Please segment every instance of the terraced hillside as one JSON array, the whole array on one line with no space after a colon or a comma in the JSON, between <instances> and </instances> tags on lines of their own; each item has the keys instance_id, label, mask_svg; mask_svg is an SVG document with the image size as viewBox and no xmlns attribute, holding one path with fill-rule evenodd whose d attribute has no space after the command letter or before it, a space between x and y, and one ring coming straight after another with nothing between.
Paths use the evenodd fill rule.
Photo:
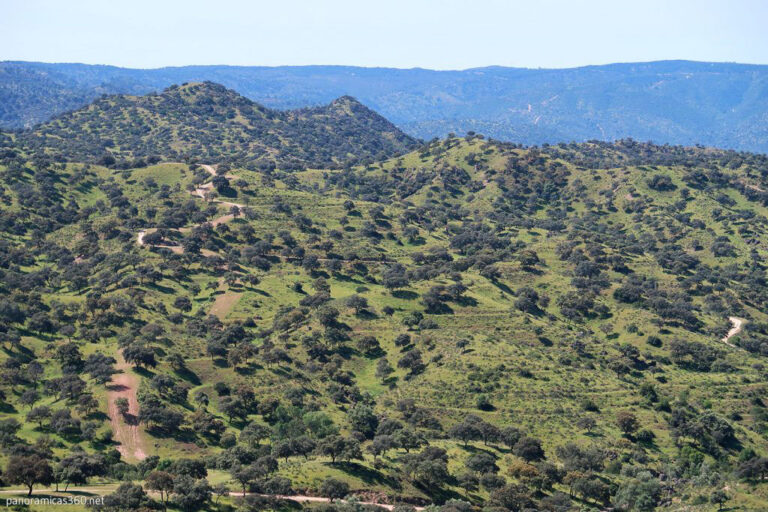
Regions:
<instances>
[{"instance_id":1,"label":"terraced hillside","mask_svg":"<svg viewBox=\"0 0 768 512\"><path fill-rule=\"evenodd\" d=\"M716 510L722 502L739 510L765 510L768 420L765 404L768 328L765 259L768 227L768 159L762 155L623 142L526 148L474 138L437 141L399 157L344 169L295 171L206 158L123 169L74 161L61 162L5 141L2 151L0 318L2 322L2 464L50 464L56 472L41 484L103 484L113 492L109 506L169 498L172 507L222 509L240 501L227 493L247 492L244 509L288 507L255 494L341 497L351 492L366 501L443 505L445 511L485 507L495 510ZM210 498L209 482L221 497Z\"/></svg>"}]
</instances>

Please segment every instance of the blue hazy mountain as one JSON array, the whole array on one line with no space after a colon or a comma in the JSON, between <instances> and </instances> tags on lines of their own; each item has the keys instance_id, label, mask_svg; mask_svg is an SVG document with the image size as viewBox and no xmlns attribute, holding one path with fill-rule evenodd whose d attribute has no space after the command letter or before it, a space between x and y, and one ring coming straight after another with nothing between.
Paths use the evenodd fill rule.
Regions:
<instances>
[{"instance_id":1,"label":"blue hazy mountain","mask_svg":"<svg viewBox=\"0 0 768 512\"><path fill-rule=\"evenodd\" d=\"M474 131L494 138L530 144L596 139L611 140L627 137L660 143L695 144L768 152L768 66L680 61L663 61L646 63L615 64L567 69L532 69L492 67L453 71L332 66L262 67L206 66L174 67L146 70L97 65L0 62L0 126L7 128L28 127L85 104L105 93L143 94L161 90L172 84L207 80L217 82L267 107L283 109L326 104L339 96L350 95L389 119L406 132L425 139L447 134Z\"/></svg>"}]
</instances>

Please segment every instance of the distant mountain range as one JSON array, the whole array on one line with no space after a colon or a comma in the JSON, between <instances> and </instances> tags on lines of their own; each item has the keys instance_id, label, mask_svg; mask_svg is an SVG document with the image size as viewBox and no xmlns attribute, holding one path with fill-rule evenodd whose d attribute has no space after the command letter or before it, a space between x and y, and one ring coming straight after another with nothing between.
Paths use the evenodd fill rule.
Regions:
<instances>
[{"instance_id":1,"label":"distant mountain range","mask_svg":"<svg viewBox=\"0 0 768 512\"><path fill-rule=\"evenodd\" d=\"M568 69L528 69L493 67L454 71L326 66L270 67L194 66L141 70L97 65L0 62L0 126L7 128L29 127L63 112L81 107L105 93L143 94L164 89L172 84L210 80L219 83L269 108L288 109L325 104L338 97L349 94L386 117L407 133L425 139L453 132L475 131L499 139L531 144L597 139L610 140L627 137L660 143L699 144L768 153L768 66L680 61L663 61L637 64L616 64Z\"/></svg>"}]
</instances>

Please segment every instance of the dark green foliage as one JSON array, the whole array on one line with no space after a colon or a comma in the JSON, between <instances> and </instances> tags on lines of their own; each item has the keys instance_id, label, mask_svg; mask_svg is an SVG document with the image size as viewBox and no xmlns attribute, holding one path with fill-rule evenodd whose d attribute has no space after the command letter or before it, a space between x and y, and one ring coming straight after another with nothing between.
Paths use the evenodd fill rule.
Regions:
<instances>
[{"instance_id":1,"label":"dark green foliage","mask_svg":"<svg viewBox=\"0 0 768 512\"><path fill-rule=\"evenodd\" d=\"M320 491L322 495L332 500L344 498L348 494L350 489L348 483L332 478L328 478L321 484Z\"/></svg>"},{"instance_id":2,"label":"dark green foliage","mask_svg":"<svg viewBox=\"0 0 768 512\"><path fill-rule=\"evenodd\" d=\"M541 445L541 440L526 436L521 438L514 446L512 451L516 455L528 461L534 461L543 459L545 455Z\"/></svg>"},{"instance_id":3,"label":"dark green foliage","mask_svg":"<svg viewBox=\"0 0 768 512\"><path fill-rule=\"evenodd\" d=\"M72 160L98 162L107 165L129 165L136 168L149 157L157 155L169 160L179 159L183 154L210 161L225 153L233 161L250 160L271 161L270 155L276 152L283 155L277 163L283 168L322 167L336 167L348 161L352 155L361 160L376 156L391 156L413 147L416 141L402 132L389 122L350 97L339 98L326 107L317 107L285 112L269 110L217 84L207 82L200 84L171 86L160 94L136 97L119 95L100 99L89 106L64 115L23 134L21 138L26 148L47 148ZM226 177L216 176L213 186L221 193L231 189ZM237 115L245 122L234 120ZM180 138L173 137L178 129ZM78 138L70 138L77 131Z\"/></svg>"},{"instance_id":4,"label":"dark green foliage","mask_svg":"<svg viewBox=\"0 0 768 512\"><path fill-rule=\"evenodd\" d=\"M98 510L102 510L106 512L119 512L131 510L139 510L145 507L150 509L157 505L147 494L140 485L131 483L122 483L115 492L104 497L103 504L97 505L94 508Z\"/></svg>"},{"instance_id":5,"label":"dark green foliage","mask_svg":"<svg viewBox=\"0 0 768 512\"><path fill-rule=\"evenodd\" d=\"M28 456L13 456L9 460L3 477L11 484L22 484L28 488L28 495L32 495L34 485L48 485L54 481L54 473L48 461L38 455L30 455Z\"/></svg>"}]
</instances>

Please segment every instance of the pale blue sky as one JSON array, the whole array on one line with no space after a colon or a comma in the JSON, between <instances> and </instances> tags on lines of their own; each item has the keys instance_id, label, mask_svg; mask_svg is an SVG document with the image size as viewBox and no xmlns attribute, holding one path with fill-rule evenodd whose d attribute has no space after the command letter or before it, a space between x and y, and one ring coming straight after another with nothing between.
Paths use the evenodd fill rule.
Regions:
<instances>
[{"instance_id":1,"label":"pale blue sky","mask_svg":"<svg viewBox=\"0 0 768 512\"><path fill-rule=\"evenodd\" d=\"M768 64L768 0L637 0L541 0L537 1L469 0L277 0L269 1L223 0L209 1L187 0L0 0L0 60L97 63L142 68L194 64L277 65L336 64L409 68L458 69L491 65L527 67L568 67L592 64L670 59L756 63Z\"/></svg>"}]
</instances>

